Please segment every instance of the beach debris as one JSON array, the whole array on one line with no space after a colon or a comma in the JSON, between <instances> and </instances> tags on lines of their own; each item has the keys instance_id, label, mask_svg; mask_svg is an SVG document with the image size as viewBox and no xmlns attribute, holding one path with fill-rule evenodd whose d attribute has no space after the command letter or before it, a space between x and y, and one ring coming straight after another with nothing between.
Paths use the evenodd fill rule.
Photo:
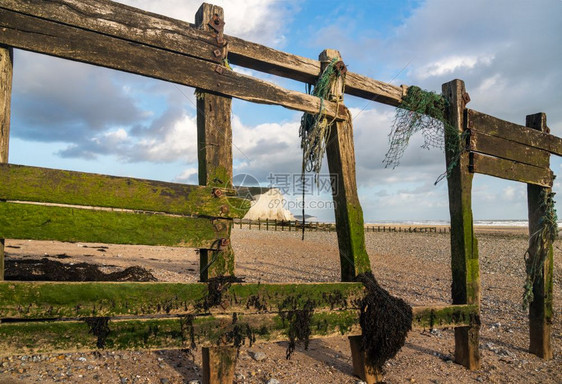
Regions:
<instances>
[{"instance_id":1,"label":"beach debris","mask_svg":"<svg viewBox=\"0 0 562 384\"><path fill-rule=\"evenodd\" d=\"M363 283L368 293L360 302L360 324L362 331L362 349L365 353L366 361L369 366L375 369L382 369L386 361L395 356L405 343L407 333L411 330L413 317L411 306L401 299L393 296L380 286L371 271L357 276L356 280Z\"/></svg>"}]
</instances>

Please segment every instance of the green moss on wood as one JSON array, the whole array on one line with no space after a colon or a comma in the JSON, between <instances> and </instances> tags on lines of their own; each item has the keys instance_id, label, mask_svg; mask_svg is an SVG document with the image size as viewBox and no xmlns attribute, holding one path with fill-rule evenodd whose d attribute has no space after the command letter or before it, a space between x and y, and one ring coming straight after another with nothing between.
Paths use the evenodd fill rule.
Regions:
<instances>
[{"instance_id":1,"label":"green moss on wood","mask_svg":"<svg viewBox=\"0 0 562 384\"><path fill-rule=\"evenodd\" d=\"M475 322L479 322L479 309L477 305L457 305L455 306L433 307L420 307L414 308L414 323L417 328L432 329L450 326L469 325Z\"/></svg>"},{"instance_id":2,"label":"green moss on wood","mask_svg":"<svg viewBox=\"0 0 562 384\"><path fill-rule=\"evenodd\" d=\"M72 283L0 282L0 318L36 319L41 318L66 318L87 317L174 314L186 314L202 312L220 313L231 312L251 313L264 312L272 312L277 313L282 302L291 296L295 309L302 308L307 300L313 300L318 310L338 310L356 307L355 302L363 297L364 289L361 283L284 284L232 284L222 291L220 302L213 306L203 305L207 300L208 291L207 284L199 283L184 284L180 283L128 283L88 282Z\"/></svg>"},{"instance_id":3,"label":"green moss on wood","mask_svg":"<svg viewBox=\"0 0 562 384\"><path fill-rule=\"evenodd\" d=\"M250 206L250 202L233 196L227 196L226 189L221 197L213 196L213 188L156 181L102 175L70 171L49 169L16 165L2 164L0 168L0 199L94 206L162 212L177 214L240 218L244 216Z\"/></svg>"},{"instance_id":4,"label":"green moss on wood","mask_svg":"<svg viewBox=\"0 0 562 384\"><path fill-rule=\"evenodd\" d=\"M2 323L0 327L0 354L5 355L24 353L35 353L98 350L98 337L90 333L90 326L84 321L64 322ZM168 318L164 319L108 321L109 332L104 340L105 349L115 350L128 349L178 349L191 347L191 340L185 333L181 318ZM278 315L239 315L238 320L234 323L231 316L210 316L196 317L193 321L195 343L199 346L210 346L233 345L234 341L231 336L234 326L247 326L251 331L256 341L276 341L286 339L287 328ZM328 314L322 313L312 315L312 336L324 336L334 334L358 333L358 327L354 327L352 320L358 321L357 311L343 311Z\"/></svg>"},{"instance_id":5,"label":"green moss on wood","mask_svg":"<svg viewBox=\"0 0 562 384\"><path fill-rule=\"evenodd\" d=\"M371 270L369 257L367 253L365 243L363 213L358 201L357 204L347 203L347 212L349 223L349 234L350 248L348 251L348 257L342 257L340 261L341 265L342 281L353 281L356 276Z\"/></svg>"},{"instance_id":6,"label":"green moss on wood","mask_svg":"<svg viewBox=\"0 0 562 384\"><path fill-rule=\"evenodd\" d=\"M137 213L82 209L54 206L46 206L0 202L0 237L16 239L49 240L72 242L98 242L118 244L133 244L199 247L209 247L216 239L215 230L209 219Z\"/></svg>"}]
</instances>

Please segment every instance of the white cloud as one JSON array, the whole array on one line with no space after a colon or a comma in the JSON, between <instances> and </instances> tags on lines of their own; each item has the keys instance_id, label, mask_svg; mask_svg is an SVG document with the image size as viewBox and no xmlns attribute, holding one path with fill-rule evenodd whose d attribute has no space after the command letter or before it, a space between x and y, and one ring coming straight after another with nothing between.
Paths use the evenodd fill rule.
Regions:
<instances>
[{"instance_id":1,"label":"white cloud","mask_svg":"<svg viewBox=\"0 0 562 384\"><path fill-rule=\"evenodd\" d=\"M184 170L181 173L175 177L173 181L176 182L182 183L197 184L197 180L198 170L199 169L191 167Z\"/></svg>"},{"instance_id":2,"label":"white cloud","mask_svg":"<svg viewBox=\"0 0 562 384\"><path fill-rule=\"evenodd\" d=\"M297 4L295 0L278 1L274 0L213 0L213 4L223 7L225 14L225 33L248 40L275 47L282 47L286 40L284 29L290 20ZM158 0L121 0L126 4L149 11L192 23L196 13L202 1L168 0L164 1Z\"/></svg>"}]
</instances>

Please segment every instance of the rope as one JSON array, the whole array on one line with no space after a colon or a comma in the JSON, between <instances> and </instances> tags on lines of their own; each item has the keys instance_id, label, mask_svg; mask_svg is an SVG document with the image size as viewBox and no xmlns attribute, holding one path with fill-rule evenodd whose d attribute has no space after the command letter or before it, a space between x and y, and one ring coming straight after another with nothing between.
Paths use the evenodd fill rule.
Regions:
<instances>
[{"instance_id":1,"label":"rope","mask_svg":"<svg viewBox=\"0 0 562 384\"><path fill-rule=\"evenodd\" d=\"M541 201L539 207L544 213L539 222L539 229L530 236L529 247L524 256L527 276L525 280L522 305L523 309L527 309L528 305L534 300L533 287L536 281L543 277L543 266L549 252L549 243L553 242L556 238L558 233L557 222L557 214L555 208L555 201L553 200L555 193L542 189L540 196Z\"/></svg>"},{"instance_id":2,"label":"rope","mask_svg":"<svg viewBox=\"0 0 562 384\"><path fill-rule=\"evenodd\" d=\"M332 125L336 118L329 121L326 114L323 102L331 97L331 91L335 83L342 78L345 85L345 76L346 70L345 66L338 58L334 58L326 67L317 81L312 92L308 86L307 92L320 98L320 108L317 114L304 113L301 119L301 123L299 133L301 140L301 148L303 152L302 167L301 172L303 184L305 183L305 172L313 172L315 175L315 182L319 186L319 174L321 169L322 161L330 134ZM302 196L303 200L302 215L302 240L304 240L305 230L305 185L303 185ZM337 96L337 108L341 99Z\"/></svg>"}]
</instances>

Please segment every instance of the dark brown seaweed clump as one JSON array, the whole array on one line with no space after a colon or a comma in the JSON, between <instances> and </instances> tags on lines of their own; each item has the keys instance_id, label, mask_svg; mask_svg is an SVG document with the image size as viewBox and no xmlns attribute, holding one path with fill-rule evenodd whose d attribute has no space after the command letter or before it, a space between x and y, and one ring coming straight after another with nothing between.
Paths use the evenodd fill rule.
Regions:
<instances>
[{"instance_id":1,"label":"dark brown seaweed clump","mask_svg":"<svg viewBox=\"0 0 562 384\"><path fill-rule=\"evenodd\" d=\"M367 364L374 368L382 368L385 362L395 356L404 344L407 334L411 330L413 317L412 308L404 300L392 296L380 286L371 272L367 272L357 276L357 281L362 282L367 290L367 294L360 302L360 325L362 329L362 348L365 352Z\"/></svg>"}]
</instances>

